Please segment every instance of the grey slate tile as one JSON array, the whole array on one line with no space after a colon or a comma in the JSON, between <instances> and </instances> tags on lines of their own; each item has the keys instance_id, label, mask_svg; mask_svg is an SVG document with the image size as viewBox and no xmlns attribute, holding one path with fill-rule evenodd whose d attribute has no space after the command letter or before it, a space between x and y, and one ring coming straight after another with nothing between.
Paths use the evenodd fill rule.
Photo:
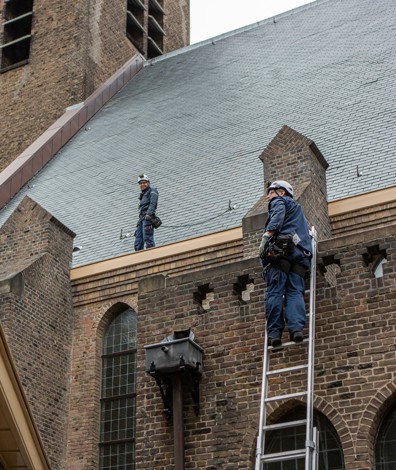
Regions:
<instances>
[{"instance_id":1,"label":"grey slate tile","mask_svg":"<svg viewBox=\"0 0 396 470\"><path fill-rule=\"evenodd\" d=\"M84 247L75 257L76 266L131 252L134 239L119 240L120 229L132 230L135 224L138 192L136 177L142 171L147 172L160 192L159 214L165 223L155 234L158 245L241 225L243 216L261 196L263 171L258 157L284 123L314 140L330 165L327 173L329 201L396 184L395 81L396 62L395 13L393 0L320 0L272 20L246 30L184 49L152 61L108 103L0 213L1 224L27 193L77 234L75 244ZM238 204L238 209L210 221L206 220L225 211L229 200ZM356 165L362 170L363 176L356 177Z\"/></svg>"}]
</instances>

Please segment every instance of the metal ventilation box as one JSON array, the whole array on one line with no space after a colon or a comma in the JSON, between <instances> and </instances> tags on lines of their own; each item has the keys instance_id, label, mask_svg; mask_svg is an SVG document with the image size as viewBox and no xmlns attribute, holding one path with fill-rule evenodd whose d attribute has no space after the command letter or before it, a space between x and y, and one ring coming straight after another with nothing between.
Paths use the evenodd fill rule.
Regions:
<instances>
[{"instance_id":1,"label":"metal ventilation box","mask_svg":"<svg viewBox=\"0 0 396 470\"><path fill-rule=\"evenodd\" d=\"M194 335L191 330L184 330L182 331L176 331L160 343L144 346L146 353L146 372L152 374L158 373L164 375L183 371L188 369L197 373L202 374L202 362L203 350L198 344L194 342Z\"/></svg>"}]
</instances>

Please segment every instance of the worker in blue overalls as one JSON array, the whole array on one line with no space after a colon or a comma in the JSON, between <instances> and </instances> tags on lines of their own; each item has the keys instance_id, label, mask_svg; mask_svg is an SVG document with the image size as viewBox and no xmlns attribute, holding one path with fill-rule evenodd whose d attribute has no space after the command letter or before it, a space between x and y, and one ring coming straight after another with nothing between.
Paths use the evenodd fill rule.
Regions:
<instances>
[{"instance_id":1,"label":"worker in blue overalls","mask_svg":"<svg viewBox=\"0 0 396 470\"><path fill-rule=\"evenodd\" d=\"M262 260L264 269L263 276L266 283L265 299L266 325L269 345L280 347L282 343L281 339L286 320L291 340L297 343L303 341L303 332L306 322L306 315L304 298L305 286L305 274L309 270L312 253L312 245L307 221L300 204L293 200L294 195L293 188L287 181L277 180L270 184L267 190L268 210L268 216L259 250L259 255Z\"/></svg>"}]
</instances>

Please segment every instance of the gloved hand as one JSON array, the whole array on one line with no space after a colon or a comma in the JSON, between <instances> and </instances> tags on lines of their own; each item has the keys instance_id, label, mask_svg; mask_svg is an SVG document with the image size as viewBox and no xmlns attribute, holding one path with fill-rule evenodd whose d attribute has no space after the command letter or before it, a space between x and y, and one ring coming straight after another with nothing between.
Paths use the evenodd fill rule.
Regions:
<instances>
[{"instance_id":1,"label":"gloved hand","mask_svg":"<svg viewBox=\"0 0 396 470\"><path fill-rule=\"evenodd\" d=\"M264 233L262 237L262 238L259 249L259 256L260 258L264 258L269 239L272 238L268 235L267 235Z\"/></svg>"},{"instance_id":2,"label":"gloved hand","mask_svg":"<svg viewBox=\"0 0 396 470\"><path fill-rule=\"evenodd\" d=\"M152 220L152 216L151 216L148 214L145 215L145 220L150 221Z\"/></svg>"}]
</instances>

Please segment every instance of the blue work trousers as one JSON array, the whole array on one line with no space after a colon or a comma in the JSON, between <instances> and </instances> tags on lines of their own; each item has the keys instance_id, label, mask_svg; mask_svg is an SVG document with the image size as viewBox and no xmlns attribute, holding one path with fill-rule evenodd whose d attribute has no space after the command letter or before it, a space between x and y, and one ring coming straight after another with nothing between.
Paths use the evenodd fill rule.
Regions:
<instances>
[{"instance_id":1,"label":"blue work trousers","mask_svg":"<svg viewBox=\"0 0 396 470\"><path fill-rule=\"evenodd\" d=\"M155 246L154 237L154 229L150 221L144 219L139 221L136 228L134 248L136 252L142 250L145 248L150 248Z\"/></svg>"},{"instance_id":2,"label":"blue work trousers","mask_svg":"<svg viewBox=\"0 0 396 470\"><path fill-rule=\"evenodd\" d=\"M274 265L270 265L264 272L264 279L266 282L266 288L264 301L265 307L267 326L267 333L269 338L280 338L285 327L285 321L287 322L288 330L290 334L304 329L306 322L306 314L304 298L305 286L305 279L300 275L294 272L285 273ZM310 264L309 258L300 250L296 248L291 256L287 258L293 265L295 263L307 269L308 271Z\"/></svg>"}]
</instances>

